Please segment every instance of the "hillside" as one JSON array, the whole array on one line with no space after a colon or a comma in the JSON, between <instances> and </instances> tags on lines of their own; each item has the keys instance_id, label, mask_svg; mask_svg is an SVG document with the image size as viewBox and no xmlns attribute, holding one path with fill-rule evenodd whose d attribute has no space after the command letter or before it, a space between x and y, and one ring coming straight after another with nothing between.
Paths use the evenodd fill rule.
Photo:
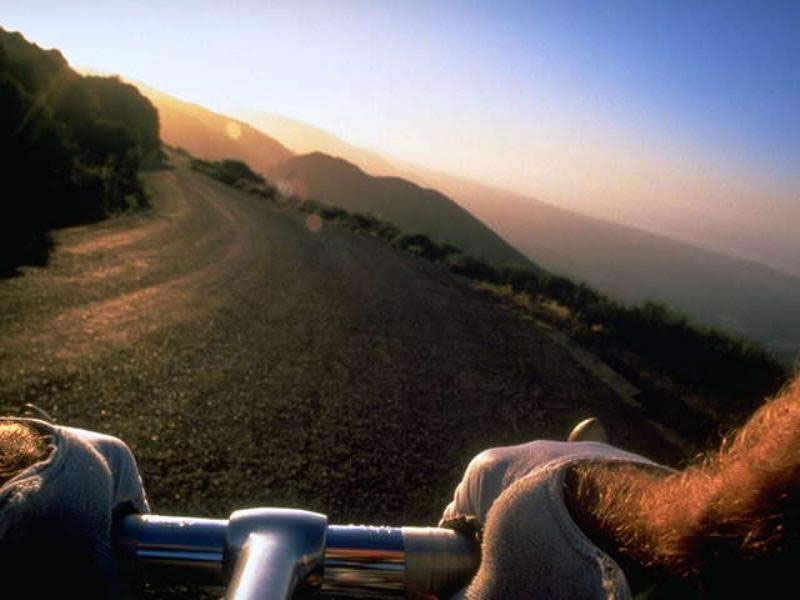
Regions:
<instances>
[{"instance_id":1,"label":"hillside","mask_svg":"<svg viewBox=\"0 0 800 600\"><path fill-rule=\"evenodd\" d=\"M793 364L800 354L800 279L754 262L727 256L636 229L588 217L528 198L486 186L448 177L428 174L435 185L449 194L526 254L535 257L543 267L586 283L624 302L636 303L651 299L667 302L686 314L696 322L758 341L775 353L786 364Z\"/></svg>"},{"instance_id":2,"label":"hillside","mask_svg":"<svg viewBox=\"0 0 800 600\"><path fill-rule=\"evenodd\" d=\"M423 233L438 241L458 245L465 251L498 265L518 264L531 267L531 261L514 249L453 201L438 192L427 190L399 178L372 178L353 165L345 161L318 153L311 156L294 157L290 150L274 139L241 122L190 103L184 102L137 83L140 89L158 108L162 124L161 136L167 144L184 148L194 155L207 160L239 159L244 161L256 171L291 186L294 193L312 196L322 201L354 211L369 213L409 231ZM237 137L231 135L232 131L242 134ZM284 131L293 130L290 123Z\"/></svg>"},{"instance_id":3,"label":"hillside","mask_svg":"<svg viewBox=\"0 0 800 600\"><path fill-rule=\"evenodd\" d=\"M382 220L388 221L406 231L425 234L435 241L453 244L470 254L497 265L531 266L530 261L472 215L446 196L434 190L422 188L406 180L395 177L372 177L348 161L317 152L296 157L278 164L266 173L268 178L278 185L283 192L316 199L327 204L341 207L352 212L369 213Z\"/></svg>"},{"instance_id":4,"label":"hillside","mask_svg":"<svg viewBox=\"0 0 800 600\"><path fill-rule=\"evenodd\" d=\"M157 166L160 155L159 122L155 109L135 88L113 77L80 76L57 49L45 50L28 41L19 32L8 32L0 27L0 152L3 162L3 216L0 222L0 275L14 275L21 264L46 264L51 243L48 232L56 227L101 219L109 215L145 205L147 200L137 178L143 164Z\"/></svg>"},{"instance_id":5,"label":"hillside","mask_svg":"<svg viewBox=\"0 0 800 600\"><path fill-rule=\"evenodd\" d=\"M322 129L303 122L278 115L245 109L237 109L229 113L279 141L298 154L309 154L315 152L321 152L334 157L342 158L356 165L370 175L381 175L402 176L394 164L377 153L360 148L341 139ZM414 178L408 178L418 183Z\"/></svg>"},{"instance_id":6,"label":"hillside","mask_svg":"<svg viewBox=\"0 0 800 600\"><path fill-rule=\"evenodd\" d=\"M264 172L277 163L291 157L293 153L279 142L247 124L224 115L216 113L198 105L183 101L148 87L136 81L135 84L141 93L149 99L158 110L161 123L161 137L168 145L184 148L194 155L213 160L236 158L243 160L259 172Z\"/></svg>"},{"instance_id":7,"label":"hillside","mask_svg":"<svg viewBox=\"0 0 800 600\"><path fill-rule=\"evenodd\" d=\"M321 150L353 162L375 175L399 176L425 187L435 188L453 199L523 253L546 269L587 283L605 293L626 302L637 303L650 299L668 302L698 323L748 337L765 345L786 364L793 364L800 351L800 279L754 262L737 259L633 228L585 216L521 195L446 174L355 147L316 127L274 115L242 110L236 114L279 139L286 134L297 152Z\"/></svg>"}]
</instances>

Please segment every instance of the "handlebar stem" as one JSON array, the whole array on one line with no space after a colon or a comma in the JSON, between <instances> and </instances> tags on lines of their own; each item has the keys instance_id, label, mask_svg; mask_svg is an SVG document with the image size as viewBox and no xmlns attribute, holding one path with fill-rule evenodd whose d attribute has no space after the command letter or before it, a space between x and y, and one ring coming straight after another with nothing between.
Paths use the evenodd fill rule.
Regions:
<instances>
[{"instance_id":1,"label":"handlebar stem","mask_svg":"<svg viewBox=\"0 0 800 600\"><path fill-rule=\"evenodd\" d=\"M251 600L267 598L291 598L298 584L320 587L326 542L327 516L309 511L279 508L256 508L237 511L232 514L229 520L225 550L225 570L233 572L226 597L232 600Z\"/></svg>"}]
</instances>

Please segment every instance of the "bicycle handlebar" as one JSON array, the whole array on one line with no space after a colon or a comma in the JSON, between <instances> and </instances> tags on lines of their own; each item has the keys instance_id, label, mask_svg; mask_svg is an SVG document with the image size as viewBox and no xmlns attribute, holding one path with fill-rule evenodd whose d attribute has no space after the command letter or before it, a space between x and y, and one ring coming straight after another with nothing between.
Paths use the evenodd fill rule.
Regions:
<instances>
[{"instance_id":1,"label":"bicycle handlebar","mask_svg":"<svg viewBox=\"0 0 800 600\"><path fill-rule=\"evenodd\" d=\"M472 578L480 560L478 548L472 540L451 530L438 528L328 525L325 515L292 509L262 508L234 512L228 520L138 515L126 516L120 523L116 538L119 552L134 574L147 580L177 580L222 587L229 581L227 597L235 600L290 598L296 589L315 588L322 594L356 597L408 596L417 594L438 595L456 591Z\"/></svg>"}]
</instances>

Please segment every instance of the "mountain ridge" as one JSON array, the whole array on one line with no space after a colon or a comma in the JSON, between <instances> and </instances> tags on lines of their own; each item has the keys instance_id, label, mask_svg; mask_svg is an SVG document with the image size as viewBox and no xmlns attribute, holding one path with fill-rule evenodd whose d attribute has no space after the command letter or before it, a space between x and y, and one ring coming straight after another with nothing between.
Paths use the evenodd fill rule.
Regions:
<instances>
[{"instance_id":1,"label":"mountain ridge","mask_svg":"<svg viewBox=\"0 0 800 600\"><path fill-rule=\"evenodd\" d=\"M751 256L730 252L649 229L645 227L617 222L612 219L583 213L575 209L562 207L534 196L495 184L486 183L463 175L455 175L378 151L357 146L319 127L294 118L253 110L239 108L228 112L259 129L282 140L285 131L291 131L292 149L299 154L312 152L317 149L320 143L324 144L326 153L343 157L358 164L372 175L395 175L412 181L424 187L434 188L464 203L471 203L470 195L486 195L511 199L524 203L532 203L565 212L577 217L610 224L625 229L646 233L703 251L734 259L753 263L783 274L800 279L800 270L794 271L788 267L782 267ZM291 124L287 130L287 123Z\"/></svg>"},{"instance_id":2,"label":"mountain ridge","mask_svg":"<svg viewBox=\"0 0 800 600\"><path fill-rule=\"evenodd\" d=\"M194 155L207 160L241 159L257 172L272 178L287 179L279 170L303 165L303 178L294 176L290 193L312 196L319 200L351 210L373 214L411 232L424 233L439 241L456 245L466 252L499 266L520 266L536 268L534 263L457 203L435 190L422 188L398 176L375 178L344 158L331 156L326 167L336 166L338 170L335 175L327 168L322 172L314 174L309 171L309 161L319 163L323 152L309 159L300 159L276 139L255 129L248 124L160 92L140 82L135 82L139 89L158 108L162 123L162 138L170 145L184 148ZM412 203L418 219L415 223L402 205ZM358 197L342 194L342 178L350 183L349 191Z\"/></svg>"},{"instance_id":3,"label":"mountain ridge","mask_svg":"<svg viewBox=\"0 0 800 600\"><path fill-rule=\"evenodd\" d=\"M184 148L193 154L212 160L220 160L228 158L239 158L245 161L255 170L263 172L277 162L291 157L293 153L277 140L246 123L210 110L195 103L187 102L154 89L139 81L131 81L158 109L161 120L161 136L168 144Z\"/></svg>"},{"instance_id":4,"label":"mountain ridge","mask_svg":"<svg viewBox=\"0 0 800 600\"><path fill-rule=\"evenodd\" d=\"M668 302L696 322L755 339L771 349L787 364L792 364L800 352L800 316L794 307L800 305L800 277L750 259L732 256L641 229L586 215L493 186L442 173L408 162L364 150L374 159L370 164L391 168L389 173L438 190L457 202L515 247L546 269L583 281L630 304L655 299ZM350 145L343 141L338 150L345 155ZM665 276L655 271L666 268L671 272ZM339 138L328 133L329 145ZM316 139L315 135L308 135L308 145ZM744 287L742 273L746 274Z\"/></svg>"},{"instance_id":5,"label":"mountain ridge","mask_svg":"<svg viewBox=\"0 0 800 600\"><path fill-rule=\"evenodd\" d=\"M397 174L397 168L392 161L376 152L356 146L323 129L299 120L272 113L266 113L239 108L227 112L232 115L279 140L298 155L319 151L335 157L344 158L358 166L368 174L375 176Z\"/></svg>"},{"instance_id":6,"label":"mountain ridge","mask_svg":"<svg viewBox=\"0 0 800 600\"><path fill-rule=\"evenodd\" d=\"M391 223L409 232L422 233L441 243L455 244L467 252L500 266L532 266L531 261L457 203L437 190L423 188L401 177L370 175L356 165L340 157L332 157L320 151L294 157L273 167L265 174L286 193L308 197L355 212L364 212Z\"/></svg>"}]
</instances>

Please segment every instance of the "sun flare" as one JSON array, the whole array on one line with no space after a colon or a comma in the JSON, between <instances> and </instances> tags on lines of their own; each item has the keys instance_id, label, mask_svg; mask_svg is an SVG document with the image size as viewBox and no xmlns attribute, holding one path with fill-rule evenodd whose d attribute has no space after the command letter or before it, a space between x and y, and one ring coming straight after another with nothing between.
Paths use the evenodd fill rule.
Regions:
<instances>
[{"instance_id":1,"label":"sun flare","mask_svg":"<svg viewBox=\"0 0 800 600\"><path fill-rule=\"evenodd\" d=\"M233 121L229 121L225 127L225 131L226 135L232 139L237 140L241 138L243 132L240 124Z\"/></svg>"}]
</instances>

